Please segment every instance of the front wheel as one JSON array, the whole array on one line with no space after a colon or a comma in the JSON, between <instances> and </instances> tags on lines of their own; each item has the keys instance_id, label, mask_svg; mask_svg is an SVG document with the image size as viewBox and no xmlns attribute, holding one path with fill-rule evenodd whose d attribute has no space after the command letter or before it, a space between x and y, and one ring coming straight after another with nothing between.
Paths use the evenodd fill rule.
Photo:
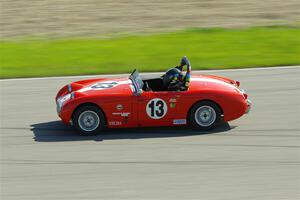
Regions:
<instances>
[{"instance_id":1,"label":"front wheel","mask_svg":"<svg viewBox=\"0 0 300 200\"><path fill-rule=\"evenodd\" d=\"M212 129L221 121L221 111L218 105L212 102L208 101L202 101L193 106L190 112L189 118L191 123L193 127L199 130L203 130L204 131Z\"/></svg>"},{"instance_id":2,"label":"front wheel","mask_svg":"<svg viewBox=\"0 0 300 200\"><path fill-rule=\"evenodd\" d=\"M104 115L100 109L95 106L92 106L88 105L79 108L76 110L72 118L74 126L82 135L86 135L86 136L98 134L104 127L105 122L105 118Z\"/></svg>"}]
</instances>

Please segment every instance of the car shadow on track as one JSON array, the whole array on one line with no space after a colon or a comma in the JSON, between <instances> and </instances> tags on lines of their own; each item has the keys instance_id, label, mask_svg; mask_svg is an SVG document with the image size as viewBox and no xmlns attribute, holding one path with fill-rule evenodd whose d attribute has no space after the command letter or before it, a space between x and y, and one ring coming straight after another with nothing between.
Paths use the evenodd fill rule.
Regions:
<instances>
[{"instance_id":1,"label":"car shadow on track","mask_svg":"<svg viewBox=\"0 0 300 200\"><path fill-rule=\"evenodd\" d=\"M209 134L225 132L235 127L230 127L228 123L224 123L219 126L213 130L209 131L203 132L196 131L190 127L186 126L174 127L136 128L116 129L108 129L104 130L101 134L93 136L83 136L76 132L72 127L64 125L61 121L53 121L49 122L41 123L31 125L31 130L34 135L34 140L38 142L54 142L77 141L89 140L100 141L107 140L130 139L137 139L154 138L177 137L183 137L188 136Z\"/></svg>"}]
</instances>

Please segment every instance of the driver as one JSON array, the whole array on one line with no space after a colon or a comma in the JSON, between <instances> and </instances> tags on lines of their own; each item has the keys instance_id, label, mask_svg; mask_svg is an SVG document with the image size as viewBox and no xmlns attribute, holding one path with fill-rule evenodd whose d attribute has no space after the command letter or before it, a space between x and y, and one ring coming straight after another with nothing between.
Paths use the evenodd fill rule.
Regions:
<instances>
[{"instance_id":1,"label":"driver","mask_svg":"<svg viewBox=\"0 0 300 200\"><path fill-rule=\"evenodd\" d=\"M170 69L167 71L163 78L163 83L166 88L170 91L184 91L188 89L190 80L191 66L186 56L184 56L181 61L180 65ZM187 70L185 76L183 73L183 68L185 64L187 66Z\"/></svg>"}]
</instances>

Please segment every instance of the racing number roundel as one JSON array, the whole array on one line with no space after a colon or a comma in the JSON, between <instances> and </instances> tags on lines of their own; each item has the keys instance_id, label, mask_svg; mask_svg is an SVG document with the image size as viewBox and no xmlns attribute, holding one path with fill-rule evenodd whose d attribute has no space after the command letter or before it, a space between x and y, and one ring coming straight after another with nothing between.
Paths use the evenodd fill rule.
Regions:
<instances>
[{"instance_id":1,"label":"racing number roundel","mask_svg":"<svg viewBox=\"0 0 300 200\"><path fill-rule=\"evenodd\" d=\"M153 119L160 119L164 117L167 112L168 108L167 105L164 100L163 100L159 98L156 98L152 99L147 103L146 110L148 116Z\"/></svg>"}]
</instances>

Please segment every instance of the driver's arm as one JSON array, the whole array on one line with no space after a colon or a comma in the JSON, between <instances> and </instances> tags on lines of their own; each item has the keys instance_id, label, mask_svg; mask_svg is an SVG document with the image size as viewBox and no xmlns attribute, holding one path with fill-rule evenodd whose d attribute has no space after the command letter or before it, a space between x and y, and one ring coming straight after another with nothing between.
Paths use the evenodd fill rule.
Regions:
<instances>
[{"instance_id":1,"label":"driver's arm","mask_svg":"<svg viewBox=\"0 0 300 200\"><path fill-rule=\"evenodd\" d=\"M178 70L183 71L183 66L176 66L175 68L180 69Z\"/></svg>"},{"instance_id":2,"label":"driver's arm","mask_svg":"<svg viewBox=\"0 0 300 200\"><path fill-rule=\"evenodd\" d=\"M191 66L187 66L187 70L185 75L182 81L183 83L183 84L180 88L180 90L184 91L185 89L186 91L189 86L190 80ZM177 66L175 67L181 71L183 71L183 66L185 65L180 65L182 66Z\"/></svg>"}]
</instances>

